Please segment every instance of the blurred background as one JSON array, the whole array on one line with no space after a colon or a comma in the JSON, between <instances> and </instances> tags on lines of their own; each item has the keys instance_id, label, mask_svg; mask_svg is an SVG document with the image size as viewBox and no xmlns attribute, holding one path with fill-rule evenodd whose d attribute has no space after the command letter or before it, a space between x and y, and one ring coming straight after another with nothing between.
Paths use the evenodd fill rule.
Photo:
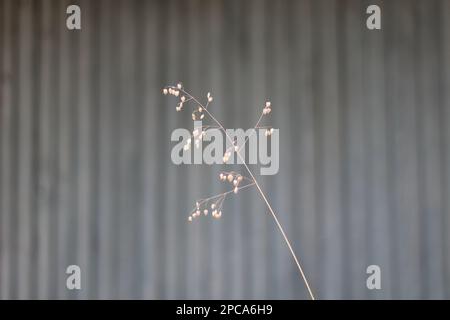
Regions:
<instances>
[{"instance_id":1,"label":"blurred background","mask_svg":"<svg viewBox=\"0 0 450 320\"><path fill-rule=\"evenodd\" d=\"M176 128L192 128L190 111L175 112L176 100L160 94L164 86L182 81L192 93L203 98L209 90L215 98L211 109L227 128L252 128L266 99L272 101L273 110L269 124L280 129L280 169L278 175L259 178L302 264L318 299L413 299L450 298L450 128L450 1L362 1L358 0L226 1L112 1L0 0L0 299L56 298L61 299L271 298L308 299L308 294L285 244L255 188L226 199L221 220L203 218L190 225L186 219L196 199L228 190L218 179L219 165L174 165L171 161L171 132ZM82 267L82 290L66 290L66 266L74 264ZM366 27L366 7L372 3L381 6L382 30L369 31ZM66 7L72 3L81 6L81 31L66 29ZM381 267L381 290L366 289L366 267L373 264Z\"/></svg>"}]
</instances>

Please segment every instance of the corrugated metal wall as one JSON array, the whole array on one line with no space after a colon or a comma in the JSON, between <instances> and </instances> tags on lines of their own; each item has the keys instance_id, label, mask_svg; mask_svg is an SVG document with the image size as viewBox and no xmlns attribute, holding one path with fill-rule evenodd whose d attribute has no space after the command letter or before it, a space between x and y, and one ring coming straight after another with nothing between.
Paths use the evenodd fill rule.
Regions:
<instances>
[{"instance_id":1,"label":"corrugated metal wall","mask_svg":"<svg viewBox=\"0 0 450 320\"><path fill-rule=\"evenodd\" d=\"M263 102L269 98L274 106L273 125L280 130L280 173L260 179L283 223L318 298L450 298L450 128L450 1L443 1L265 1L14 1L0 0L0 298L307 298L307 293L280 234L255 190L244 192L226 201L221 222L204 219L191 225L185 219L195 199L224 190L217 178L220 166L175 166L170 160L172 129L191 126L190 113L175 113L174 101L159 94L164 85L180 81L200 96L211 90L215 96L213 110L228 128L248 128L255 122ZM365 28L365 8L370 4L382 5L382 31L370 31ZM65 26L66 6L77 2L82 8L82 31L68 31ZM76 292L65 289L65 267L77 263L82 269L82 290ZM382 271L382 290L369 291L366 287L366 266L377 263Z\"/></svg>"}]
</instances>

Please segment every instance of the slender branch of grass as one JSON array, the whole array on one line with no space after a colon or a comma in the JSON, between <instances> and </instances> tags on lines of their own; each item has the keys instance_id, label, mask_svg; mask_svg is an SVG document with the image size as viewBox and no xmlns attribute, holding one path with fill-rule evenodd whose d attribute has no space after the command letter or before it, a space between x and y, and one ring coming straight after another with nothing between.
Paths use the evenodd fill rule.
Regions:
<instances>
[{"instance_id":1,"label":"slender branch of grass","mask_svg":"<svg viewBox=\"0 0 450 320\"><path fill-rule=\"evenodd\" d=\"M304 282L311 300L315 300L315 297L310 286L304 271L299 260L296 255L288 238L278 218L278 216L273 209L265 194L253 173L250 169L240 151L245 145L249 138L249 135L242 145L238 147L235 151L251 178L253 182L244 186L243 188L255 185L258 190L260 195L268 208L270 213L276 224L295 262L303 281ZM201 107L211 119L211 120L215 122L220 130L225 134L232 146L234 142L225 129L221 122L216 119L216 118L208 109L209 104L212 100L208 93L208 102L204 105L196 98L180 86L176 87L169 86L168 88L178 91L189 98L184 101L193 101ZM220 206L221 208L225 195L230 193L233 191L230 191L207 199L206 200L217 197L223 196ZM258 128L264 113L262 113L259 118L254 128Z\"/></svg>"}]
</instances>

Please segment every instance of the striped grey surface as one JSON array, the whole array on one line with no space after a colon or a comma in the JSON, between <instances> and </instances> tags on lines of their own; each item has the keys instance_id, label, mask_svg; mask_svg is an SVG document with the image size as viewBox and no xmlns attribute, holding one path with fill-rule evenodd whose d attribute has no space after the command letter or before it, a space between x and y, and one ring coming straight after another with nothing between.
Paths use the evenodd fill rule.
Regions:
<instances>
[{"instance_id":1,"label":"striped grey surface","mask_svg":"<svg viewBox=\"0 0 450 320\"><path fill-rule=\"evenodd\" d=\"M274 106L272 124L280 130L280 172L276 175L259 178L298 254L317 298L366 298L371 299L450 298L450 127L450 1L293 1L112 1L0 0L0 299L67 298L307 298L307 293L285 245L256 190L249 190L227 200L221 221L203 220L189 225L185 218L195 199L225 190L216 178L221 166L175 166L170 159L172 129L191 126L190 113L175 113L174 100L161 96L161 87L181 81L194 93L203 96L210 90L215 97L212 109L228 128L248 128L254 123L264 101L269 98ZM66 6L77 2L82 8L82 31L68 31L65 26ZM370 31L365 28L365 8L372 3L382 7L382 31ZM82 267L82 291L68 291L65 286L65 268L72 263ZM381 290L368 291L366 287L366 266L373 264L381 266Z\"/></svg>"}]
</instances>

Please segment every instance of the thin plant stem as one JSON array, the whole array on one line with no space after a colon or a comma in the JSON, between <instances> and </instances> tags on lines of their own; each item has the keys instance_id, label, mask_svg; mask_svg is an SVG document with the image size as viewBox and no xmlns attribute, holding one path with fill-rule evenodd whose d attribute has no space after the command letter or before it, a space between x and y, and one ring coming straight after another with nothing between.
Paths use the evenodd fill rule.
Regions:
<instances>
[{"instance_id":1,"label":"thin plant stem","mask_svg":"<svg viewBox=\"0 0 450 320\"><path fill-rule=\"evenodd\" d=\"M247 164L243 161L245 167L252 178L259 192L266 204L282 235L286 243L297 266L309 293L311 300L315 300L315 298L302 267L296 255L288 238L285 233L283 228L269 202L265 194L262 190L260 186ZM238 152L238 156L242 159L241 155Z\"/></svg>"},{"instance_id":2,"label":"thin plant stem","mask_svg":"<svg viewBox=\"0 0 450 320\"><path fill-rule=\"evenodd\" d=\"M311 300L315 300L315 297L310 286L304 271L299 260L296 255L288 238L278 218L278 216L273 209L265 194L254 175L248 166L240 152L248 140L249 137L247 137L243 144L238 148L235 152L245 167L253 182L243 187L247 187L254 184L257 188L269 211L285 241L286 244L295 262L301 276L310 296ZM218 126L220 130L222 130L232 145L233 145L233 141L226 131L221 122L217 120L209 110L208 111L209 101L205 106L197 99L185 90L178 88L178 90L190 98L186 102L191 100L198 104ZM262 118L263 114L261 114L254 128L257 128Z\"/></svg>"}]
</instances>

